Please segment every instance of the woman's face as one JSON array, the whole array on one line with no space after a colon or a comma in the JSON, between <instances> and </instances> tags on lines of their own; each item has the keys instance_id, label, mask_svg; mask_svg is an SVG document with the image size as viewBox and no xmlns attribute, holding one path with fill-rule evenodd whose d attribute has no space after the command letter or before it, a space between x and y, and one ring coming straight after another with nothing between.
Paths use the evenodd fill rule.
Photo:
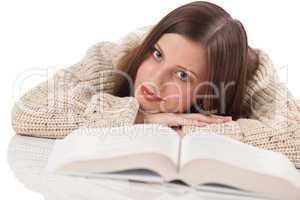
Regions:
<instances>
[{"instance_id":1,"label":"woman's face","mask_svg":"<svg viewBox=\"0 0 300 200\"><path fill-rule=\"evenodd\" d=\"M175 113L176 112L183 113L187 111L196 99L197 95L196 91L198 90L200 84L203 79L203 73L205 64L204 57L204 50L199 43L190 40L178 34L172 33L167 33L162 35L162 36L154 45L149 56L142 62L138 69L134 85L135 96L139 102L142 110L152 113L167 112ZM164 100L152 100L143 95L142 85L146 86L149 89L157 96L161 97Z\"/></svg>"}]
</instances>

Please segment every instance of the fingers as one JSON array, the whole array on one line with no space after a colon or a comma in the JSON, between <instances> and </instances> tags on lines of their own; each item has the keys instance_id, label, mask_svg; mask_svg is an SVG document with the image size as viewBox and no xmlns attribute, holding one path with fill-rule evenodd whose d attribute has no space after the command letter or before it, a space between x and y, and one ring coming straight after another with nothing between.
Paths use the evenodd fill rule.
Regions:
<instances>
[{"instance_id":1,"label":"fingers","mask_svg":"<svg viewBox=\"0 0 300 200\"><path fill-rule=\"evenodd\" d=\"M210 116L214 118L219 118L223 120L224 121L232 121L232 117L230 116L223 116L211 114Z\"/></svg>"},{"instance_id":2,"label":"fingers","mask_svg":"<svg viewBox=\"0 0 300 200\"><path fill-rule=\"evenodd\" d=\"M199 127L206 126L207 124L207 123L196 120L183 118L179 118L181 119L176 119L172 121L170 121L166 124L169 126L181 126L185 125L196 126L201 126Z\"/></svg>"},{"instance_id":3,"label":"fingers","mask_svg":"<svg viewBox=\"0 0 300 200\"><path fill-rule=\"evenodd\" d=\"M173 113L156 113L158 114L153 114L145 115L144 123L158 123L166 125L170 127L175 126L181 126L186 125L203 127L209 124L216 123L223 123L229 120L231 120L231 116L230 118L228 118L221 116L214 115L210 116L206 116L200 113L183 114Z\"/></svg>"},{"instance_id":4,"label":"fingers","mask_svg":"<svg viewBox=\"0 0 300 200\"><path fill-rule=\"evenodd\" d=\"M174 118L171 120L173 124L176 124L178 126L188 125L193 126L197 126L202 127L207 125L207 123L203 122L193 119L188 119L178 115L174 115Z\"/></svg>"},{"instance_id":5,"label":"fingers","mask_svg":"<svg viewBox=\"0 0 300 200\"><path fill-rule=\"evenodd\" d=\"M216 115L212 115L208 116L200 113L190 113L188 114L179 114L183 117L188 119L192 119L197 120L202 122L211 124L212 123L223 123L229 121L233 120L232 119L231 117L225 117Z\"/></svg>"},{"instance_id":6,"label":"fingers","mask_svg":"<svg viewBox=\"0 0 300 200\"><path fill-rule=\"evenodd\" d=\"M172 114L174 115L170 115L166 121L165 119L165 121L169 127L172 126L181 126L186 125L197 126L202 127L207 125L207 123L200 121L199 121L195 119L191 119L182 117L183 116Z\"/></svg>"}]
</instances>

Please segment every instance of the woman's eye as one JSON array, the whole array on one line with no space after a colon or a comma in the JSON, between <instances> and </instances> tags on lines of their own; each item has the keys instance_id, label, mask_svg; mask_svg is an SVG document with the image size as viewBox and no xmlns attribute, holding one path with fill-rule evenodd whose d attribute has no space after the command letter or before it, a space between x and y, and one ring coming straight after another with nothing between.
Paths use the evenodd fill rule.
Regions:
<instances>
[{"instance_id":1,"label":"woman's eye","mask_svg":"<svg viewBox=\"0 0 300 200\"><path fill-rule=\"evenodd\" d=\"M188 74L184 71L180 70L181 71L177 71L177 73L182 81L188 81L189 79L189 78Z\"/></svg>"},{"instance_id":2,"label":"woman's eye","mask_svg":"<svg viewBox=\"0 0 300 200\"><path fill-rule=\"evenodd\" d=\"M179 73L180 80L185 82L190 80L188 73L184 72L186 71L181 70L176 72L178 75ZM157 61L158 60L161 59L162 55L158 49L154 47L152 47L152 51L153 55Z\"/></svg>"},{"instance_id":3,"label":"woman's eye","mask_svg":"<svg viewBox=\"0 0 300 200\"><path fill-rule=\"evenodd\" d=\"M154 46L153 48L153 54L155 58L156 59L160 59L162 55L161 54Z\"/></svg>"}]
</instances>

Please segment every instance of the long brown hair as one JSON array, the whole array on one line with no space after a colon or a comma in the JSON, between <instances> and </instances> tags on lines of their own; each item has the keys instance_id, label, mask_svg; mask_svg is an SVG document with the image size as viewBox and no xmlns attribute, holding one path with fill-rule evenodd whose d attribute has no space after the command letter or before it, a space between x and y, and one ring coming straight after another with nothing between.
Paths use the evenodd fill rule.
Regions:
<instances>
[{"instance_id":1,"label":"long brown hair","mask_svg":"<svg viewBox=\"0 0 300 200\"><path fill-rule=\"evenodd\" d=\"M206 53L206 82L214 84L220 89L221 85L225 86L226 90L222 98L210 98L198 99L195 105L194 103L189 110L190 113L200 112L198 108L201 107L202 111L222 115L230 116L234 119L248 115L250 111L249 106L243 105L242 101L247 83L251 78L258 66L258 56L254 49L249 46L245 29L240 21L231 17L224 9L212 3L201 1L195 1L179 7L172 11L160 20L151 30L142 42L121 58L117 65L119 69L125 69L130 77L134 80L139 66L149 54L152 47L164 33L177 33L193 41L200 42L204 48ZM129 90L129 84L127 80L121 78L120 86L116 94L121 97L126 96L133 96L133 92ZM214 95L214 90L210 85L205 85L201 89L201 96L209 96Z\"/></svg>"}]
</instances>

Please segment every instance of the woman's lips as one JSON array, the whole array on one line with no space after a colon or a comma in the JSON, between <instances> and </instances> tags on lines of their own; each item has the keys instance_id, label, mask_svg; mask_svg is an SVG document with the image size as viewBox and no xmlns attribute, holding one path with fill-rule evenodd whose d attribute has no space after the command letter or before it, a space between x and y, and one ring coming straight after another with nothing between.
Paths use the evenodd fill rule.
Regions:
<instances>
[{"instance_id":1,"label":"woman's lips","mask_svg":"<svg viewBox=\"0 0 300 200\"><path fill-rule=\"evenodd\" d=\"M161 101L162 99L154 94L151 90L146 87L147 86L142 85L141 88L142 95L148 100L153 101Z\"/></svg>"}]
</instances>

